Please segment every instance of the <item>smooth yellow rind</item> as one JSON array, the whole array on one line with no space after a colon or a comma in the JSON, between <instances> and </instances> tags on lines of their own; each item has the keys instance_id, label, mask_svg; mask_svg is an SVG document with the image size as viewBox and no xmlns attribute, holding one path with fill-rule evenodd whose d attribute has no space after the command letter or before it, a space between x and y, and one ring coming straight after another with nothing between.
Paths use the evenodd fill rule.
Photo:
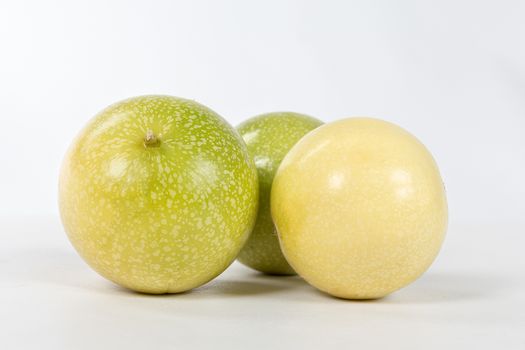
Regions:
<instances>
[{"instance_id":1,"label":"smooth yellow rind","mask_svg":"<svg viewBox=\"0 0 525 350\"><path fill-rule=\"evenodd\" d=\"M380 298L412 282L426 271L437 255L445 235L447 223L447 206L444 186L434 159L424 146L412 135L394 124L370 118L349 118L321 126L299 141L281 163L274 180L271 197L272 215L278 231L282 250L289 263L306 281L321 290L338 297L354 299Z\"/></svg>"}]
</instances>

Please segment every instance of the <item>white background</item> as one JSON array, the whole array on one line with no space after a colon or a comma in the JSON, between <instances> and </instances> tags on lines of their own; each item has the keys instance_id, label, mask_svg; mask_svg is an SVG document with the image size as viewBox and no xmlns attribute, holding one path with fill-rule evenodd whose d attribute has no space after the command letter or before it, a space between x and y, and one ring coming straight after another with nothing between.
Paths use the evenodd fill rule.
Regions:
<instances>
[{"instance_id":1,"label":"white background","mask_svg":"<svg viewBox=\"0 0 525 350\"><path fill-rule=\"evenodd\" d=\"M525 336L518 331L525 329L525 259L522 253L525 239L525 3L521 1L33 1L0 0L0 349L32 346L59 348L106 346L164 346L209 344L236 348L335 345L362 348L368 345L410 348L476 346L511 348L525 348ZM372 303L345 302L324 296L295 278L279 279L259 276L237 264L204 289L181 296L154 298L123 292L88 269L69 245L60 226L56 201L58 167L67 146L86 121L110 103L135 95L156 93L192 98L214 109L234 125L255 114L288 109L329 121L348 116L373 116L395 122L415 134L434 154L447 187L450 212L450 230L441 255L424 278L388 298Z\"/></svg>"}]
</instances>

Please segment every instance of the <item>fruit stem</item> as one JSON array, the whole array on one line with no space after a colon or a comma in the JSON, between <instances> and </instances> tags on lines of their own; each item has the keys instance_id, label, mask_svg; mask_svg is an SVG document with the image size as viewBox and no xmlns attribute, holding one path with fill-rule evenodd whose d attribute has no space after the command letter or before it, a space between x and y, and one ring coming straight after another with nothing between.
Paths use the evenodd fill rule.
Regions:
<instances>
[{"instance_id":1,"label":"fruit stem","mask_svg":"<svg viewBox=\"0 0 525 350\"><path fill-rule=\"evenodd\" d=\"M159 147L160 145L160 141L156 136L150 128L146 133L146 135L144 139L144 145L146 148L155 147Z\"/></svg>"}]
</instances>

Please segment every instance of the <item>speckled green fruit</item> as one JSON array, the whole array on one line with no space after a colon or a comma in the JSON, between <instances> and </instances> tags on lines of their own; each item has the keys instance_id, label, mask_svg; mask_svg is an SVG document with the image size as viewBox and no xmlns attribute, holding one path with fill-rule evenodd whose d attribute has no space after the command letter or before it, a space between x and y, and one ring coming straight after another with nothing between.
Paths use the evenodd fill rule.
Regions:
<instances>
[{"instance_id":1,"label":"speckled green fruit","mask_svg":"<svg viewBox=\"0 0 525 350\"><path fill-rule=\"evenodd\" d=\"M256 169L239 134L221 117L209 109L193 101L167 96L144 96L129 99L112 105L100 113L85 127L69 149L62 166L59 184L59 202L62 221L72 244L88 264L101 275L118 284L133 290L148 293L178 293L197 287L212 279L226 269L235 258L252 230L257 212L258 186Z\"/></svg>"},{"instance_id":2,"label":"speckled green fruit","mask_svg":"<svg viewBox=\"0 0 525 350\"><path fill-rule=\"evenodd\" d=\"M276 112L256 116L244 122L237 128L248 146L248 150L255 162L259 177L259 208L256 222L253 232L237 258L240 262L263 273L285 275L296 274L287 262L281 251L277 234L270 212L270 195L272 183L275 173L281 161L292 147L307 133L321 125L321 121L306 115L289 112Z\"/></svg>"}]
</instances>

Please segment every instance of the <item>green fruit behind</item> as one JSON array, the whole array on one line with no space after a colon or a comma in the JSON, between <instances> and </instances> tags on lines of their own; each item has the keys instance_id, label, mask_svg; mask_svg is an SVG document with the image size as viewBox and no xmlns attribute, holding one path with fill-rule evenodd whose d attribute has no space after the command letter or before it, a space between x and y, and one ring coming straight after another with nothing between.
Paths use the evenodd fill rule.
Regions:
<instances>
[{"instance_id":1,"label":"green fruit behind","mask_svg":"<svg viewBox=\"0 0 525 350\"><path fill-rule=\"evenodd\" d=\"M133 290L149 293L170 293L181 292L201 285L221 273L235 258L251 232L257 212L258 190L256 169L243 141L235 129L213 111L193 101L167 96L143 96L126 100L110 106L95 117L82 131L70 147L62 165L59 187L59 203L62 220L70 241L87 263L95 270L108 279Z\"/></svg>"},{"instance_id":2,"label":"green fruit behind","mask_svg":"<svg viewBox=\"0 0 525 350\"><path fill-rule=\"evenodd\" d=\"M259 185L259 208L255 226L250 237L238 256L238 261L256 270L270 274L287 275L295 273L282 254L276 230L271 217L270 208L270 197L272 182L278 167L282 160L291 148L305 135L322 124L319 120L306 115L289 112L276 112L256 116L240 124L237 128L247 145L249 153L253 158L258 171Z\"/></svg>"}]
</instances>

